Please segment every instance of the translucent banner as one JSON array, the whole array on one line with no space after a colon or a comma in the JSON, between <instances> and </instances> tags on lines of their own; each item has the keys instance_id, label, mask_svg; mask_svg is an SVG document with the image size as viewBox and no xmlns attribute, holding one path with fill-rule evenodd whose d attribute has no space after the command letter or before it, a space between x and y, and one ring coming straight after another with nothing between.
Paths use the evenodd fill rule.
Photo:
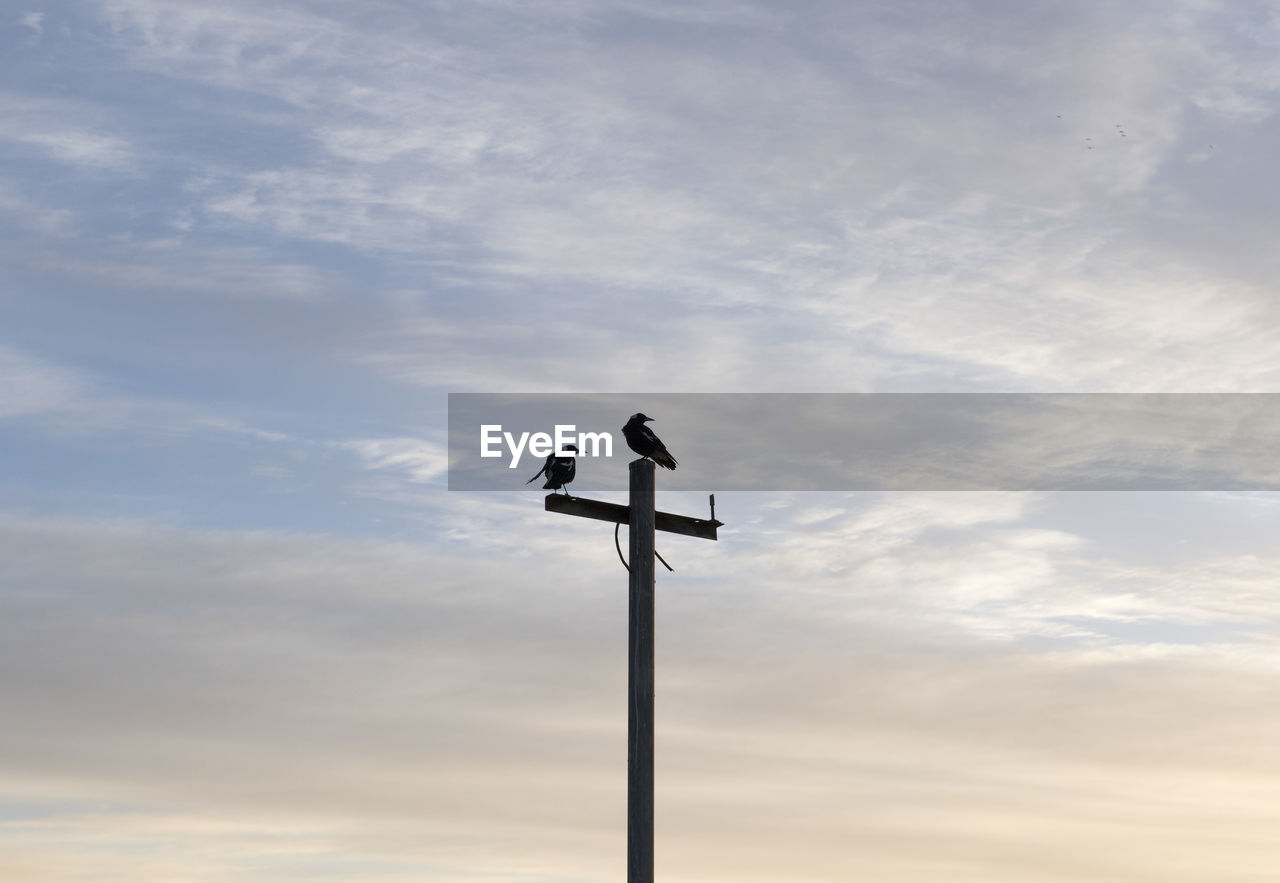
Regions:
<instances>
[{"instance_id":1,"label":"translucent banner","mask_svg":"<svg viewBox=\"0 0 1280 883\"><path fill-rule=\"evenodd\" d=\"M525 484L558 448L577 447L571 493L627 489L629 461L640 456L628 444L622 428L637 412L677 462L675 470L659 470L660 489L700 491L928 490L1093 491L1280 490L1280 394L488 394L449 394L449 489L471 491L540 488L542 481Z\"/></svg>"}]
</instances>

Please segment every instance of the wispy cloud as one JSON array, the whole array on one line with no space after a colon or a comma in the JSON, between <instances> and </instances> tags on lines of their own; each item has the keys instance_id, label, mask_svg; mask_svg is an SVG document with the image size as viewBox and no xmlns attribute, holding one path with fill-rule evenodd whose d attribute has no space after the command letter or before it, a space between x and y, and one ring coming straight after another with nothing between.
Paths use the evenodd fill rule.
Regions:
<instances>
[{"instance_id":1,"label":"wispy cloud","mask_svg":"<svg viewBox=\"0 0 1280 883\"><path fill-rule=\"evenodd\" d=\"M0 346L0 419L74 438L104 434L132 436L136 440L195 433L228 433L278 443L291 439L287 434L255 427L238 419L198 408L182 400L124 390L100 375L34 357L16 349Z\"/></svg>"},{"instance_id":2,"label":"wispy cloud","mask_svg":"<svg viewBox=\"0 0 1280 883\"><path fill-rule=\"evenodd\" d=\"M186 241L180 235L145 240L117 237L104 248L99 242L96 254L69 257L60 253L33 253L17 256L24 265L48 275L74 279L129 292L148 291L177 294L190 294L229 299L324 300L341 291L347 284L341 274L308 263L286 262L258 247L203 247Z\"/></svg>"},{"instance_id":3,"label":"wispy cloud","mask_svg":"<svg viewBox=\"0 0 1280 883\"><path fill-rule=\"evenodd\" d=\"M20 16L18 20L19 25L31 31L33 39L37 39L43 34L45 13L41 12L28 12Z\"/></svg>"},{"instance_id":4,"label":"wispy cloud","mask_svg":"<svg viewBox=\"0 0 1280 883\"><path fill-rule=\"evenodd\" d=\"M447 471L448 463L447 449L439 443L409 438L383 438L354 440L340 443L340 447L353 452L372 470L391 470L403 473L414 483L434 483Z\"/></svg>"},{"instance_id":5,"label":"wispy cloud","mask_svg":"<svg viewBox=\"0 0 1280 883\"><path fill-rule=\"evenodd\" d=\"M88 170L133 173L137 171L137 155L131 140L111 127L98 106L82 101L63 99L33 99L11 92L0 94L0 109L10 122L0 134L0 140L28 148L38 155L66 164Z\"/></svg>"},{"instance_id":6,"label":"wispy cloud","mask_svg":"<svg viewBox=\"0 0 1280 883\"><path fill-rule=\"evenodd\" d=\"M90 385L84 376L74 371L16 351L7 347L0 347L0 418L9 418L63 411L83 405L90 396Z\"/></svg>"},{"instance_id":7,"label":"wispy cloud","mask_svg":"<svg viewBox=\"0 0 1280 883\"><path fill-rule=\"evenodd\" d=\"M24 226L34 227L44 233L55 234L66 230L73 218L73 213L65 208L51 208L34 199L23 194L20 188L10 181L0 181L0 211Z\"/></svg>"}]
</instances>

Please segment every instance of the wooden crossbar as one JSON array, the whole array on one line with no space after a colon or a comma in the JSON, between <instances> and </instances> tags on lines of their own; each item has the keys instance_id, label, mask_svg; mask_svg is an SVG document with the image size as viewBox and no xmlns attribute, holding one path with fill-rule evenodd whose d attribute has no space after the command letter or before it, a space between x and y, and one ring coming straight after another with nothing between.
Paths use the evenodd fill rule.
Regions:
<instances>
[{"instance_id":1,"label":"wooden crossbar","mask_svg":"<svg viewBox=\"0 0 1280 883\"><path fill-rule=\"evenodd\" d=\"M630 524L630 506L553 493L545 496L545 511L556 512L615 523ZM724 522L695 518L663 512L655 512L655 529L710 540L718 540L717 529Z\"/></svg>"}]
</instances>

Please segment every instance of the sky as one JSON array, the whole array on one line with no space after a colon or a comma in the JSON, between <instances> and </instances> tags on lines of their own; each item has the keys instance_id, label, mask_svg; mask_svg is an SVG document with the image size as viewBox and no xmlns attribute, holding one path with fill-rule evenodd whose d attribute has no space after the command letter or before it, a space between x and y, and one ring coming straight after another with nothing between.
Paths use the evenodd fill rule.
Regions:
<instances>
[{"instance_id":1,"label":"sky","mask_svg":"<svg viewBox=\"0 0 1280 883\"><path fill-rule=\"evenodd\" d=\"M1276 147L1280 139L1280 5L1273 0L772 2L740 0L365 1L15 0L0 16L0 874L28 882L218 883L294 880L585 883L620 879L626 862L626 590L608 525L546 513L523 468L506 491L447 490L449 393L1267 393L1280 391ZM721 491L719 542L661 535L657 601L656 872L663 881L1251 883L1280 877L1278 495L1265 492ZM654 428L683 465L716 459L696 412L652 412ZM662 490L659 509L702 516L708 490Z\"/></svg>"}]
</instances>

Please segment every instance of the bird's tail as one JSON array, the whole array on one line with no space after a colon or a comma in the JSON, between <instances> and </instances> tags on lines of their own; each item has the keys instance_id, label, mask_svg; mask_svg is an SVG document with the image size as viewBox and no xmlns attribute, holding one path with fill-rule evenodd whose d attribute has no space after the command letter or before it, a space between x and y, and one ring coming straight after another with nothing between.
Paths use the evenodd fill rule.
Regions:
<instances>
[{"instance_id":1,"label":"bird's tail","mask_svg":"<svg viewBox=\"0 0 1280 883\"><path fill-rule=\"evenodd\" d=\"M665 451L655 451L651 456L655 463L665 468L673 470L677 468L677 462L674 457Z\"/></svg>"},{"instance_id":2,"label":"bird's tail","mask_svg":"<svg viewBox=\"0 0 1280 883\"><path fill-rule=\"evenodd\" d=\"M526 484L531 483L544 475L545 470L545 466L544 469L540 470L537 474L527 481Z\"/></svg>"}]
</instances>

